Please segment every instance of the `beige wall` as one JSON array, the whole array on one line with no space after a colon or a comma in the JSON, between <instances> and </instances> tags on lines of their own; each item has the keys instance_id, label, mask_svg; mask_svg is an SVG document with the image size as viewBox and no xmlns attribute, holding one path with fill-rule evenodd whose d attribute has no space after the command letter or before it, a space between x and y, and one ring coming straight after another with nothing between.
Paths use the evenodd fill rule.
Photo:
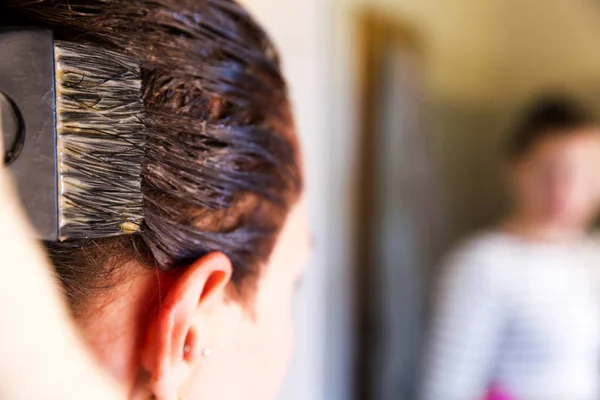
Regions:
<instances>
[{"instance_id":1,"label":"beige wall","mask_svg":"<svg viewBox=\"0 0 600 400\"><path fill-rule=\"evenodd\" d=\"M426 48L426 68L429 88L440 96L467 99L479 99L488 95L494 69L497 45L491 21L498 13L498 1L466 0L373 0L364 2L369 6L397 16L397 18L413 25L422 37Z\"/></svg>"},{"instance_id":2,"label":"beige wall","mask_svg":"<svg viewBox=\"0 0 600 400\"><path fill-rule=\"evenodd\" d=\"M555 0L551 1L537 0L502 0L501 5L500 17L496 22L495 30L500 43L498 51L498 81L493 89L509 99L526 95L549 85L563 85L581 87L600 84L600 53L598 45L600 38L600 2L585 0Z\"/></svg>"},{"instance_id":3,"label":"beige wall","mask_svg":"<svg viewBox=\"0 0 600 400\"><path fill-rule=\"evenodd\" d=\"M600 35L600 3L589 0L414 0L365 0L354 2L395 15L399 19L413 24L424 38L427 49L427 62L428 82L432 90L440 96L462 99L487 100L507 100L551 84L564 84L581 85L599 81L600 53L598 46ZM336 0L347 6L349 0Z\"/></svg>"}]
</instances>

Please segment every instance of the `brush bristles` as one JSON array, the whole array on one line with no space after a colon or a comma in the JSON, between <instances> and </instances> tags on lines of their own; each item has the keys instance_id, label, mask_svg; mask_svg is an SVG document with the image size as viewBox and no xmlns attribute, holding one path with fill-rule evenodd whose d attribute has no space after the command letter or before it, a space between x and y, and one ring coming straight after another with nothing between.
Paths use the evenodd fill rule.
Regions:
<instances>
[{"instance_id":1,"label":"brush bristles","mask_svg":"<svg viewBox=\"0 0 600 400\"><path fill-rule=\"evenodd\" d=\"M61 240L104 237L132 233L138 229L143 217L141 185L141 172L145 141L144 126L141 120L143 109L141 97L141 78L138 64L126 56L90 45L56 41L55 47L57 102L57 135L59 174L59 236Z\"/></svg>"}]
</instances>

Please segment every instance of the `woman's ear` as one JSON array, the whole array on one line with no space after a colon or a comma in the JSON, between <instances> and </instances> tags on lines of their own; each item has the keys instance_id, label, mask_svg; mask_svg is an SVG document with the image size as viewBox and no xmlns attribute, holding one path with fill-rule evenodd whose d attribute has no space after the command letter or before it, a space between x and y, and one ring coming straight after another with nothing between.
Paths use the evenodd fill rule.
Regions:
<instances>
[{"instance_id":1,"label":"woman's ear","mask_svg":"<svg viewBox=\"0 0 600 400\"><path fill-rule=\"evenodd\" d=\"M232 266L228 257L222 253L211 253L197 260L175 279L157 313L150 324L145 342L142 348L142 365L151 375L150 388L157 400L177 399L177 391L189 376L192 367L205 352L204 348L210 344L204 342L207 336L203 322L213 308L225 299L225 290L232 277Z\"/></svg>"}]
</instances>

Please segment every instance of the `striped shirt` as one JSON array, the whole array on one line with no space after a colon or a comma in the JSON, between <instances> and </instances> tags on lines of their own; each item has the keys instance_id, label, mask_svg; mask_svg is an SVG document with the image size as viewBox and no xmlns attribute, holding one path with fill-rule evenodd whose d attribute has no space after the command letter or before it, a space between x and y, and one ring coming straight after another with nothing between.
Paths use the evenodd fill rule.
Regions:
<instances>
[{"instance_id":1,"label":"striped shirt","mask_svg":"<svg viewBox=\"0 0 600 400\"><path fill-rule=\"evenodd\" d=\"M426 354L421 396L421 400L478 400L483 398L490 385L496 385L512 395L516 400L599 400L600 320L600 288L598 274L600 267L600 244L587 239L567 244L551 244L529 241L504 233L490 232L471 239L453 253L443 271L438 292L436 312L432 322Z\"/></svg>"}]
</instances>

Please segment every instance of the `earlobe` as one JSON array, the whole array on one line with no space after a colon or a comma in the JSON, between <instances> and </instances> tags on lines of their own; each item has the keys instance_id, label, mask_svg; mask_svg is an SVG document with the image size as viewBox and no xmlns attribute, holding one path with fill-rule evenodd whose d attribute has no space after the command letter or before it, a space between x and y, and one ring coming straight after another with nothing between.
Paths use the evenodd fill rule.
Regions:
<instances>
[{"instance_id":1,"label":"earlobe","mask_svg":"<svg viewBox=\"0 0 600 400\"><path fill-rule=\"evenodd\" d=\"M207 322L211 309L224 300L226 287L232 276L232 266L228 257L221 253L211 253L194 262L179 276L175 278L164 300L149 327L142 350L142 366L151 374L150 389L158 400L176 398L179 387L188 379L191 369L190 367L204 357L206 350L210 344L205 342L210 327Z\"/></svg>"}]
</instances>

